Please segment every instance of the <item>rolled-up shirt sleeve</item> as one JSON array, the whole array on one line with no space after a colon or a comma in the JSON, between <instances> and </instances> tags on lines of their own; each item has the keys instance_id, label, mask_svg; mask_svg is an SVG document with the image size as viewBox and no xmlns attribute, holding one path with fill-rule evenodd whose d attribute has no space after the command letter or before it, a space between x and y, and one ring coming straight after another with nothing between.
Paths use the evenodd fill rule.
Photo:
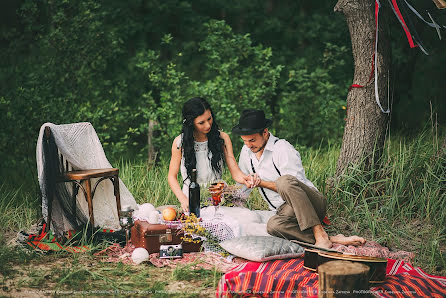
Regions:
<instances>
[{"instance_id":1,"label":"rolled-up shirt sleeve","mask_svg":"<svg viewBox=\"0 0 446 298\"><path fill-rule=\"evenodd\" d=\"M238 164L241 171L245 174L249 174L251 171L248 164L249 162L249 156L247 151L246 150L245 146L244 146L241 151Z\"/></svg>"},{"instance_id":2,"label":"rolled-up shirt sleeve","mask_svg":"<svg viewBox=\"0 0 446 298\"><path fill-rule=\"evenodd\" d=\"M241 151L238 164L240 169L243 173L247 175L251 173L253 171L252 170L249 165L249 161L250 159L247 151L245 146L244 146ZM252 189L247 187L243 184L239 184L243 186L242 191L246 193L246 195L249 195L251 193Z\"/></svg>"}]
</instances>

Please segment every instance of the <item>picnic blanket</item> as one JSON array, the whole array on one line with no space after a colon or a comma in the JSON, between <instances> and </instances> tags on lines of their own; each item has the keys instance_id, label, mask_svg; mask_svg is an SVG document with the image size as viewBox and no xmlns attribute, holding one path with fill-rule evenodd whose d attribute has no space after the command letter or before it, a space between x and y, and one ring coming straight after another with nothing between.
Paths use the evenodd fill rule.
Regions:
<instances>
[{"instance_id":1,"label":"picnic blanket","mask_svg":"<svg viewBox=\"0 0 446 298\"><path fill-rule=\"evenodd\" d=\"M89 251L91 249L90 245L80 245L76 246L68 241L75 236L75 232L69 231L67 233L67 239L68 244L63 243L50 231L45 233L46 224L44 223L40 232L35 234L28 234L22 231L18 233L17 237L14 239L17 245L20 244L42 252L57 251L65 251L75 253L81 253Z\"/></svg>"},{"instance_id":2,"label":"picnic blanket","mask_svg":"<svg viewBox=\"0 0 446 298\"><path fill-rule=\"evenodd\" d=\"M212 252L193 252L189 253L183 253L183 258L171 259L159 259L159 253L154 253L150 254L147 262L158 268L163 267L167 267L174 268L178 266L183 266L190 265L194 270L199 268L209 270L216 270L223 273L227 272L236 266L245 262L245 259L237 258L230 260L221 256L220 254ZM94 254L96 257L100 257L103 262L120 262L131 265L135 265L131 257L132 254L135 249L134 245L130 244L124 247L117 244L114 244Z\"/></svg>"},{"instance_id":3,"label":"picnic blanket","mask_svg":"<svg viewBox=\"0 0 446 298\"><path fill-rule=\"evenodd\" d=\"M117 231L106 229L86 227L77 231L73 230L66 231L62 236L58 237L54 234L52 230L46 231L46 227L47 225L43 219L40 219L37 223L32 226L26 231L19 231L15 237L8 241L8 246L20 246L33 249L40 252L46 252L64 251L74 253L84 253L92 250L91 241L98 242L106 240L121 243L125 242L125 232L121 230Z\"/></svg>"},{"instance_id":4,"label":"picnic blanket","mask_svg":"<svg viewBox=\"0 0 446 298\"><path fill-rule=\"evenodd\" d=\"M368 241L364 244L359 246L345 245L334 243L332 249L333 249L339 252L355 255L362 256L376 257L379 258L392 259L405 261L407 263L412 263L412 261L415 256L414 252L409 252L400 250L394 251L390 251L388 247L382 246L378 243L374 241Z\"/></svg>"},{"instance_id":5,"label":"picnic blanket","mask_svg":"<svg viewBox=\"0 0 446 298\"><path fill-rule=\"evenodd\" d=\"M411 266L409 263L399 260L388 259L388 262L386 272L387 274L385 282L371 289L376 297L446 297L446 277L436 276L425 273L421 268Z\"/></svg>"},{"instance_id":6,"label":"picnic blanket","mask_svg":"<svg viewBox=\"0 0 446 298\"><path fill-rule=\"evenodd\" d=\"M261 263L255 262L248 262L240 265L228 272L221 278L216 293L217 297L229 297L249 295L253 297L317 297L318 293L318 275L314 272L303 268L303 258L278 260ZM419 268L415 268L401 260L397 261L392 259L388 259L387 272L387 276L385 282L371 288L369 293L377 297L446 297L446 277L433 276L425 273Z\"/></svg>"}]
</instances>

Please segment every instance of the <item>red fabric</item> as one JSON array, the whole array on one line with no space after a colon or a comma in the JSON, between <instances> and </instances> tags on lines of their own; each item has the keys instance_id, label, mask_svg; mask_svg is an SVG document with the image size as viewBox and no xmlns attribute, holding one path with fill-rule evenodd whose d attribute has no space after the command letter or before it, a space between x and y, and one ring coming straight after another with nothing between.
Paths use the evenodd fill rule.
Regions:
<instances>
[{"instance_id":1,"label":"red fabric","mask_svg":"<svg viewBox=\"0 0 446 298\"><path fill-rule=\"evenodd\" d=\"M419 46L414 41L407 25L405 21L397 4L396 0L392 0L391 3L396 14L402 25L403 29L404 30L410 46L412 48ZM362 88L367 85L371 80L373 77L375 64L374 66L374 58L376 54L377 50L375 47L374 53L372 59L372 69L368 80L366 84L362 85L356 84L352 84L349 88L349 92L353 88ZM378 18L380 6L380 4L375 0L375 41L377 37L378 23ZM376 41L375 44L376 46Z\"/></svg>"},{"instance_id":2,"label":"red fabric","mask_svg":"<svg viewBox=\"0 0 446 298\"><path fill-rule=\"evenodd\" d=\"M396 0L392 0L392 5L401 22L407 38L411 48L417 47L417 45L415 45L410 32L408 28L396 2Z\"/></svg>"},{"instance_id":3,"label":"red fabric","mask_svg":"<svg viewBox=\"0 0 446 298\"><path fill-rule=\"evenodd\" d=\"M324 225L329 226L331 225L331 221L329 220L327 216L325 216L322 222L323 222Z\"/></svg>"},{"instance_id":4,"label":"red fabric","mask_svg":"<svg viewBox=\"0 0 446 298\"><path fill-rule=\"evenodd\" d=\"M403 261L388 259L388 262L386 270L387 276L385 282L371 289L376 297L393 297L397 296L402 297L446 297L446 277L437 276L428 274L418 267L414 267Z\"/></svg>"},{"instance_id":5,"label":"red fabric","mask_svg":"<svg viewBox=\"0 0 446 298\"><path fill-rule=\"evenodd\" d=\"M38 234L29 234L27 238L26 244L34 249L38 249L44 251L58 251L63 250L68 252L77 253L82 253L90 250L91 248L85 245L83 246L61 245L56 237L50 231L46 232L46 226L45 222L42 226L42 228ZM68 230L66 239L71 239L74 231Z\"/></svg>"},{"instance_id":6,"label":"red fabric","mask_svg":"<svg viewBox=\"0 0 446 298\"><path fill-rule=\"evenodd\" d=\"M303 258L296 259L279 260L262 263L254 262L250 262L240 265L224 275L221 279L217 289L216 297L228 297L254 295L257 297L317 297L318 291L318 281L316 273L303 268Z\"/></svg>"},{"instance_id":7,"label":"red fabric","mask_svg":"<svg viewBox=\"0 0 446 298\"><path fill-rule=\"evenodd\" d=\"M249 262L238 266L223 276L219 283L216 294L217 297L242 297L246 296L255 297L317 297L318 291L318 277L316 273L303 268L303 258L296 259L279 260L262 263L254 262ZM386 280L382 283L371 288L371 293L378 297L446 297L446 277L435 276L427 274L419 268L415 268L403 261L397 261L392 259L388 259Z\"/></svg>"}]
</instances>

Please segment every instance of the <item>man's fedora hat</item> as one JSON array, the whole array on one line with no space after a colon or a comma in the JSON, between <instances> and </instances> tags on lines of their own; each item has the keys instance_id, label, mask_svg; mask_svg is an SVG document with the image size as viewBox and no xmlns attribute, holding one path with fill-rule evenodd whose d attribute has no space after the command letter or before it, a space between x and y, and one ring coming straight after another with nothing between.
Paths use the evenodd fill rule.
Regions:
<instances>
[{"instance_id":1,"label":"man's fedora hat","mask_svg":"<svg viewBox=\"0 0 446 298\"><path fill-rule=\"evenodd\" d=\"M232 130L233 134L244 135L249 135L254 134L259 132L263 129L271 125L272 121L271 119L266 119L264 111L252 109L248 109L243 111L240 117L239 122Z\"/></svg>"}]
</instances>

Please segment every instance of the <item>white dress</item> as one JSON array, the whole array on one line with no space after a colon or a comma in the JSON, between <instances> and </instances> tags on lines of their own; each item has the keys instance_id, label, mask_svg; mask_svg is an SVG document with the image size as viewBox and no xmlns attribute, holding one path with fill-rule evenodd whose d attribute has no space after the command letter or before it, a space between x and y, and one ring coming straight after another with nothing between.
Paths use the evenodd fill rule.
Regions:
<instances>
[{"instance_id":1,"label":"white dress","mask_svg":"<svg viewBox=\"0 0 446 298\"><path fill-rule=\"evenodd\" d=\"M195 141L194 147L195 151L196 158L197 180L201 187L207 187L211 183L217 181L221 179L221 174L217 175L213 172L211 164L212 153L208 149L208 141L200 142ZM180 169L183 181L183 193L188 197L189 193L189 189L190 179L188 178L187 171L185 164L184 155L181 161ZM181 147L181 136L176 146Z\"/></svg>"},{"instance_id":2,"label":"white dress","mask_svg":"<svg viewBox=\"0 0 446 298\"><path fill-rule=\"evenodd\" d=\"M213 223L213 232L219 231L220 234L225 231L225 227L230 229L232 237L236 237L249 235L254 236L270 236L267 232L266 225L270 217L275 214L275 211L250 210L243 207L229 207L221 206L218 212L222 213L222 217L218 219L214 218L215 212L213 206L201 208L200 213L204 223ZM197 181L203 189L211 183L221 179L221 175L216 176L212 170L210 161L213 154L208 149L208 141L200 142L195 142L195 147L197 175ZM180 168L181 174L184 182L183 187L183 192L188 198L188 194L190 179L185 180L187 177L187 171L184 164L184 156L182 157ZM181 137L176 146L181 147ZM226 224L225 226L218 225L219 222Z\"/></svg>"}]
</instances>

